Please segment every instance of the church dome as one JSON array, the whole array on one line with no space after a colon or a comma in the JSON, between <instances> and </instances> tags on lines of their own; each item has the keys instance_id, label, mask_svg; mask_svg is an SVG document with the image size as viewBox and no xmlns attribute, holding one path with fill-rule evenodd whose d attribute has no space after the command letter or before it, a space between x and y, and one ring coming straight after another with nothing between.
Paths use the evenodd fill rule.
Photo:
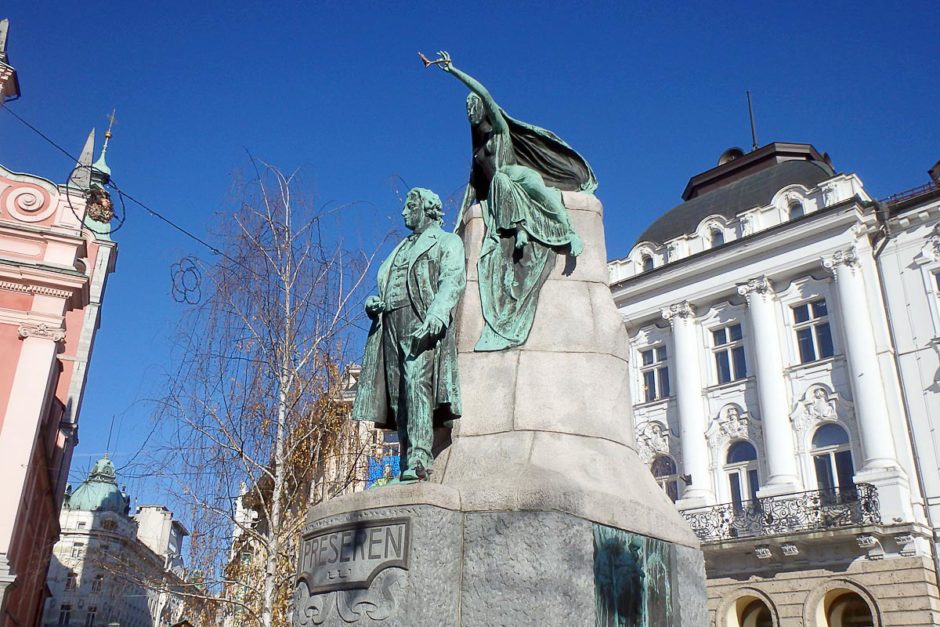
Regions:
<instances>
[{"instance_id":1,"label":"church dome","mask_svg":"<svg viewBox=\"0 0 940 627\"><path fill-rule=\"evenodd\" d=\"M64 507L71 510L98 511L109 511L125 515L129 512L129 498L118 488L114 466L109 458L106 456L96 462L87 479L66 498Z\"/></svg>"}]
</instances>

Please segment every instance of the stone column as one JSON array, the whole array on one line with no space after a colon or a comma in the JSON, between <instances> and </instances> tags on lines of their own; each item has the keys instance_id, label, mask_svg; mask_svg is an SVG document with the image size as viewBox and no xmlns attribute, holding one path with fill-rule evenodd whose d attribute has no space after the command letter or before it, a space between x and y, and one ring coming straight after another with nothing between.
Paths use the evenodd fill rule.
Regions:
<instances>
[{"instance_id":1,"label":"stone column","mask_svg":"<svg viewBox=\"0 0 940 627\"><path fill-rule=\"evenodd\" d=\"M0 493L0 555L9 555L17 515L23 495L28 468L36 441L36 436L43 418L42 411L48 396L50 379L53 375L58 342L64 339L65 330L52 328L44 324L27 324L19 326L19 336L24 340L14 377L0 435Z\"/></svg>"},{"instance_id":2,"label":"stone column","mask_svg":"<svg viewBox=\"0 0 940 627\"><path fill-rule=\"evenodd\" d=\"M823 259L823 266L834 273L844 332L846 354L865 461L864 470L898 467L893 439L889 423L889 414L876 352L871 318L866 297L865 283L860 271L857 250L853 247L833 254Z\"/></svg>"},{"instance_id":3,"label":"stone column","mask_svg":"<svg viewBox=\"0 0 940 627\"><path fill-rule=\"evenodd\" d=\"M691 475L691 484L686 486L680 506L687 508L714 503L714 495L708 470L708 452L705 436L706 425L704 412L697 336L695 332L695 317L693 309L687 300L662 309L662 317L670 322L673 333L674 356L672 360L675 389L680 422L680 440L684 473Z\"/></svg>"},{"instance_id":4,"label":"stone column","mask_svg":"<svg viewBox=\"0 0 940 627\"><path fill-rule=\"evenodd\" d=\"M788 411L789 405L783 371L783 361L780 349L779 334L780 327L774 307L774 294L772 286L766 277L760 277L738 286L738 293L746 297L748 305L748 314L753 334L750 344L754 347L755 369L764 442L764 450L769 476L760 491L760 496L772 496L800 491L799 479L791 426Z\"/></svg>"}]
</instances>

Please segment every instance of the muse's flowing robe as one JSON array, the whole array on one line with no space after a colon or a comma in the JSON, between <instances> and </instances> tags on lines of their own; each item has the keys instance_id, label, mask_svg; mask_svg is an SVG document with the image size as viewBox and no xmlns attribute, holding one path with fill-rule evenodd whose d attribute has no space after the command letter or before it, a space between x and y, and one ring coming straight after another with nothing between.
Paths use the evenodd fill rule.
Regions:
<instances>
[{"instance_id":1,"label":"muse's flowing robe","mask_svg":"<svg viewBox=\"0 0 940 627\"><path fill-rule=\"evenodd\" d=\"M523 167L499 167L490 182L474 161L462 210L477 201L482 202L486 233L478 263L479 284L484 323L483 331L475 349L479 351L501 350L521 345L526 341L534 319L540 289L554 265L555 249L570 244L573 234L561 200L561 190L593 192L597 185L595 176L586 160L552 132L514 119L502 112L510 131L511 147L496 146L494 152L499 153L511 149L514 165ZM526 178L540 175L548 194L555 195L554 202L540 202L530 194ZM521 252L515 249L515 231L524 228L531 241Z\"/></svg>"}]
</instances>

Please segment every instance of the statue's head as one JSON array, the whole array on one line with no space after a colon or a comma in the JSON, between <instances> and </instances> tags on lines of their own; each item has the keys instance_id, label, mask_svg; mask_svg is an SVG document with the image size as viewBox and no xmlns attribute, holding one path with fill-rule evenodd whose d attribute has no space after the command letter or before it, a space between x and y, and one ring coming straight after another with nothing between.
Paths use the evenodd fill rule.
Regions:
<instances>
[{"instance_id":1,"label":"statue's head","mask_svg":"<svg viewBox=\"0 0 940 627\"><path fill-rule=\"evenodd\" d=\"M482 100L474 93L470 93L467 98L467 113L470 123L475 126L479 124L483 121L485 115Z\"/></svg>"},{"instance_id":2,"label":"statue's head","mask_svg":"<svg viewBox=\"0 0 940 627\"><path fill-rule=\"evenodd\" d=\"M430 223L435 222L439 224L443 223L443 213L442 202L437 194L428 189L422 188L413 188L408 193L402 213L406 226L413 230L422 230Z\"/></svg>"}]
</instances>

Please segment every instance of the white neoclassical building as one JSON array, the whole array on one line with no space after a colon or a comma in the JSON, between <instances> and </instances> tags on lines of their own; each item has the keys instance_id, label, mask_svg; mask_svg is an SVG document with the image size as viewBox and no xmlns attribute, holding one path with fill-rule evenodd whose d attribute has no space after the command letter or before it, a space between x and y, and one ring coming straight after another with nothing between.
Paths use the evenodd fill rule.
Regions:
<instances>
[{"instance_id":1,"label":"white neoclassical building","mask_svg":"<svg viewBox=\"0 0 940 627\"><path fill-rule=\"evenodd\" d=\"M42 622L43 627L60 626L101 627L117 625L124 627L168 627L179 620L183 611L183 597L172 592L180 589L183 579L182 543L188 532L163 505L143 505L130 517L130 499L118 486L112 461L106 457L97 461L87 479L65 498L60 517L61 536L54 548L46 582L49 595L45 603Z\"/></svg>"},{"instance_id":2,"label":"white neoclassical building","mask_svg":"<svg viewBox=\"0 0 940 627\"><path fill-rule=\"evenodd\" d=\"M650 224L627 256L610 262L611 289L630 335L635 428L638 451L704 542L712 623L715 627L940 625L940 597L936 583L936 529L940 522L940 437L932 424L940 415L940 192L936 180L905 194L877 203L855 174L837 172L827 157L806 144L774 143L748 153L735 148L725 152L716 167L691 178L678 205Z\"/></svg>"}]
</instances>

